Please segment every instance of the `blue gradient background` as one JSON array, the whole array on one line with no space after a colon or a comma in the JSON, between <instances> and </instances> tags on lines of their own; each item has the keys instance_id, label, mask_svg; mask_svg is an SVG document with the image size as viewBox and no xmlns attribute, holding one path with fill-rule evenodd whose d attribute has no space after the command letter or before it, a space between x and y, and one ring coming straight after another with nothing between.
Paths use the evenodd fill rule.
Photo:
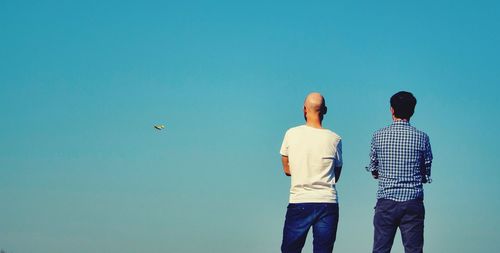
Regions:
<instances>
[{"instance_id":1,"label":"blue gradient background","mask_svg":"<svg viewBox=\"0 0 500 253\"><path fill-rule=\"evenodd\" d=\"M434 183L426 186L426 252L495 252L500 238L499 133L500 4L494 1L352 1L345 3L334 1L254 1L237 3L233 1L136 1L0 1L0 247L10 253L99 252L215 252L264 253L278 252L290 180L282 174L279 150L285 129L302 123L302 101L309 91L319 91L325 95L329 109L324 125L340 134L344 142L344 172L338 187L341 204L341 216L335 252L370 252L372 240L372 219L377 184L364 169L368 161L369 142L372 132L390 123L389 96L400 90L412 91L418 99L413 125L429 134L434 152L433 175ZM161 133L151 127L159 122L167 125ZM392 252L403 252L399 236ZM312 252L309 240L304 252Z\"/></svg>"}]
</instances>

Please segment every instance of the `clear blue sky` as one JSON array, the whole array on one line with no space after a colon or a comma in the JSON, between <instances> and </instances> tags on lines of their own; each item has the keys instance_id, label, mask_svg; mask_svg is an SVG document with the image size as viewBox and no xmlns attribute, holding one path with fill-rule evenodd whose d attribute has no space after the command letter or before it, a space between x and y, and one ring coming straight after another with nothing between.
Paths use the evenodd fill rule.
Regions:
<instances>
[{"instance_id":1,"label":"clear blue sky","mask_svg":"<svg viewBox=\"0 0 500 253\"><path fill-rule=\"evenodd\" d=\"M429 134L434 152L433 183L426 186L426 252L493 252L498 250L500 219L499 125L500 5L495 1L353 1L344 4L334 1L250 1L242 4L237 1L136 1L1 1L0 9L0 247L9 253L100 252L112 253L163 252L271 253L279 251L285 208L288 200L289 180L281 171L279 149L285 129L303 123L301 108L304 97L313 90L325 94L329 110L324 125L343 136L344 170L339 186L341 214L335 252L370 252L372 240L372 218L377 184L364 169L368 161L369 142L372 132L390 123L389 96L400 90L412 91L418 100L413 125ZM159 122L167 125L160 133L151 127ZM393 252L403 252L397 237ZM304 252L312 252L310 240Z\"/></svg>"}]
</instances>

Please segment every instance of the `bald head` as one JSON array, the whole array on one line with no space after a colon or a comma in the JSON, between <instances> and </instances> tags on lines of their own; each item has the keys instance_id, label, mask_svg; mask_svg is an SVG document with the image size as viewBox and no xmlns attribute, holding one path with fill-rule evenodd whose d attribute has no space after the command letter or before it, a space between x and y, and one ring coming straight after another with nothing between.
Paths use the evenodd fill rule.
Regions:
<instances>
[{"instance_id":1,"label":"bald head","mask_svg":"<svg viewBox=\"0 0 500 253\"><path fill-rule=\"evenodd\" d=\"M310 93L306 98L304 103L304 107L307 112L310 113L321 113L323 108L326 108L325 100L323 96L319 93L315 92L314 93ZM323 113L321 114L326 114L326 111Z\"/></svg>"},{"instance_id":2,"label":"bald head","mask_svg":"<svg viewBox=\"0 0 500 253\"><path fill-rule=\"evenodd\" d=\"M306 121L308 125L312 125L314 126L321 127L321 123L323 119L323 116L327 113L327 109L324 97L319 93L315 92L314 93L310 93L306 98L304 102L304 118Z\"/></svg>"}]
</instances>

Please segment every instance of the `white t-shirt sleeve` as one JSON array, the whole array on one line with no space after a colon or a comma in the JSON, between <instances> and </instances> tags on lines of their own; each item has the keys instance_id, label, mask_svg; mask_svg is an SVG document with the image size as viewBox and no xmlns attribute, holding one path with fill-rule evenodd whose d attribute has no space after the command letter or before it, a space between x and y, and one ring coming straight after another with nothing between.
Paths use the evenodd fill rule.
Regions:
<instances>
[{"instance_id":1,"label":"white t-shirt sleeve","mask_svg":"<svg viewBox=\"0 0 500 253\"><path fill-rule=\"evenodd\" d=\"M287 138L288 140L288 130L285 134L282 144L280 151L280 154L283 156L288 156L288 150L289 146L288 142Z\"/></svg>"},{"instance_id":2,"label":"white t-shirt sleeve","mask_svg":"<svg viewBox=\"0 0 500 253\"><path fill-rule=\"evenodd\" d=\"M335 161L335 167L342 167L343 163L342 154L342 140L339 140L339 141L336 148Z\"/></svg>"}]
</instances>

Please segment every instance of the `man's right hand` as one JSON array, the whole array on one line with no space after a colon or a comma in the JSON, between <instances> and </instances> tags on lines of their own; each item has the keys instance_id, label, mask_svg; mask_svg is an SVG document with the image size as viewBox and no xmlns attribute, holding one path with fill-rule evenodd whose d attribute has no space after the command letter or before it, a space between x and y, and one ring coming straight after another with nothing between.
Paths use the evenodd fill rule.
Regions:
<instances>
[{"instance_id":1,"label":"man's right hand","mask_svg":"<svg viewBox=\"0 0 500 253\"><path fill-rule=\"evenodd\" d=\"M374 179L378 179L379 177L379 175L378 170L373 170L375 171L371 171L371 173Z\"/></svg>"}]
</instances>

